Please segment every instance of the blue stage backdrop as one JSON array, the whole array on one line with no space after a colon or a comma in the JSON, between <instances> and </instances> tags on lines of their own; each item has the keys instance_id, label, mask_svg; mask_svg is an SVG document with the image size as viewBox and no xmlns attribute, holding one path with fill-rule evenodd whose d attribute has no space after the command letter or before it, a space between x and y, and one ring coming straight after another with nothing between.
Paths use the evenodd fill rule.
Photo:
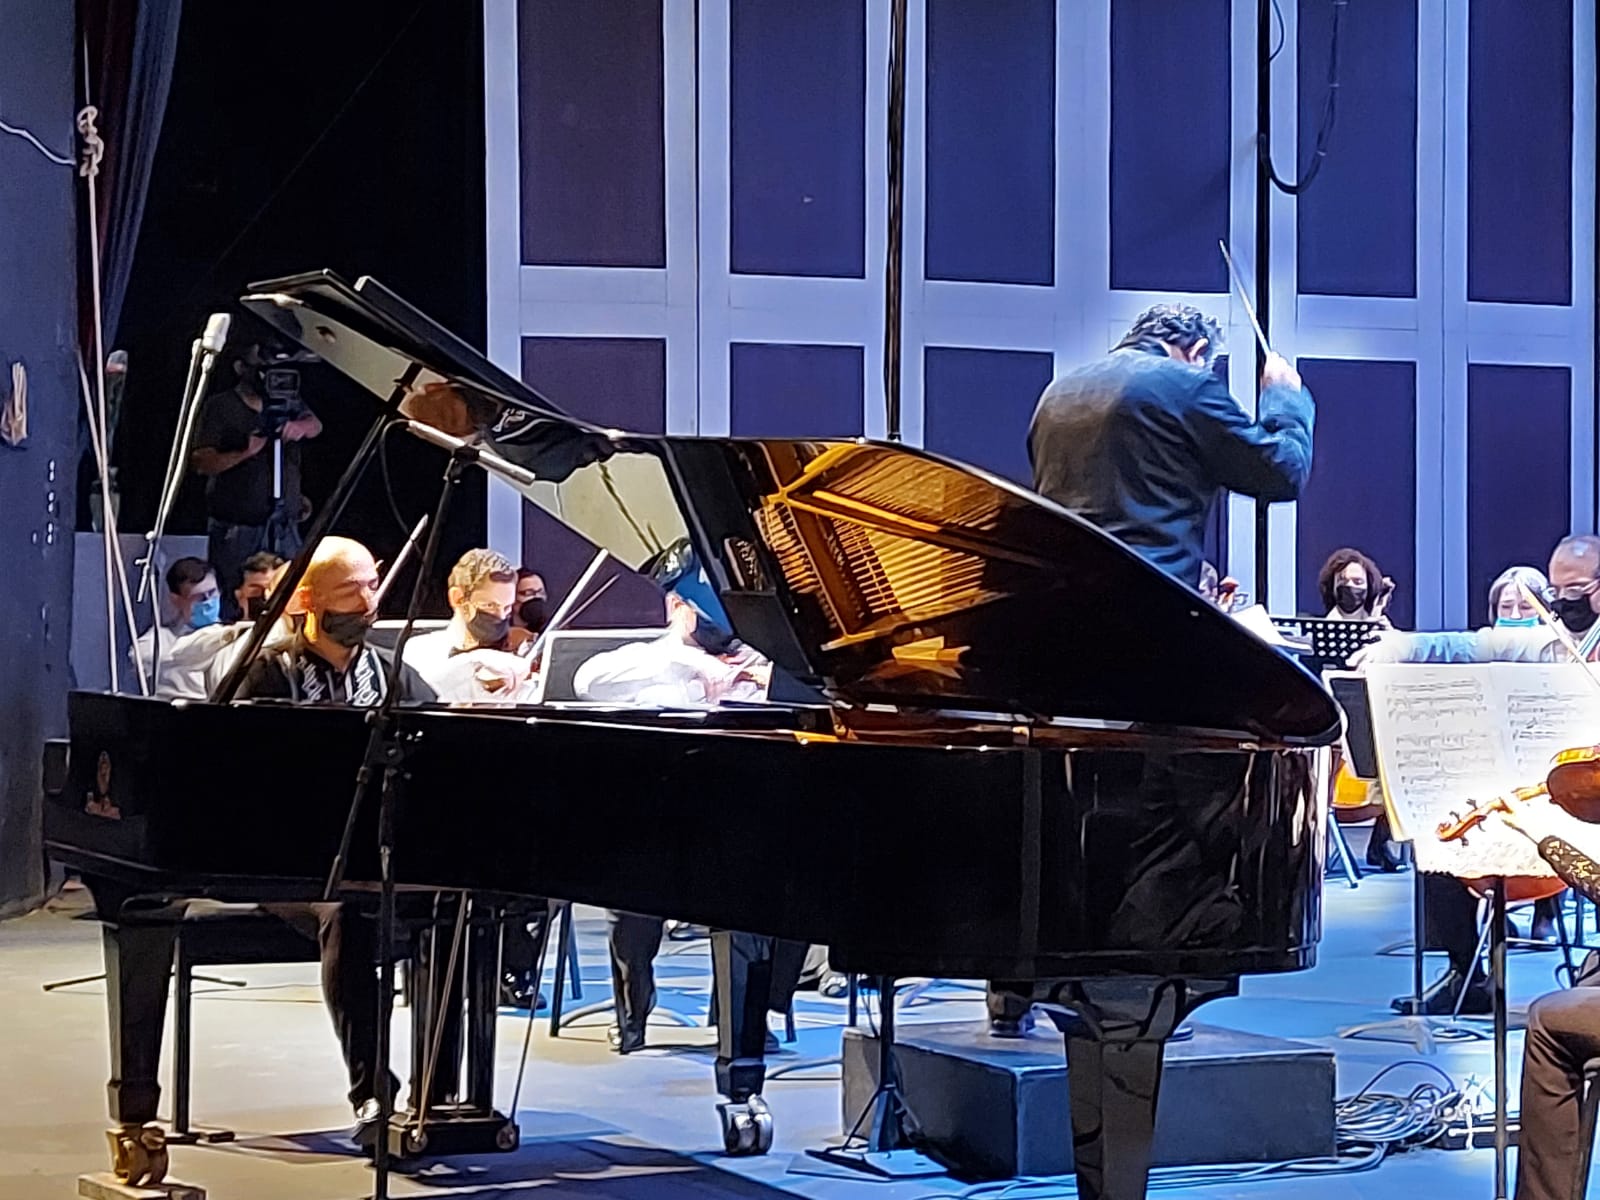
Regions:
<instances>
[{"instance_id":1,"label":"blue stage backdrop","mask_svg":"<svg viewBox=\"0 0 1600 1200\"><path fill-rule=\"evenodd\" d=\"M1429 628L1480 621L1484 585L1506 563L1544 561L1557 535L1594 527L1594 5L1587 0L1387 0L1341 8L1337 121L1316 181L1298 199L1278 193L1272 202L1269 322L1276 347L1300 362L1321 406L1313 483L1302 503L1273 510L1268 578L1257 579L1250 503L1224 505L1207 540L1220 565L1276 611L1316 610L1316 567L1341 544L1366 548L1397 581L1396 620ZM888 0L588 0L486 0L490 349L580 416L687 433L777 436L883 436L882 337ZM1253 360L1251 337L1216 246L1229 240L1248 278L1255 272L1256 0L909 0L903 392L905 439L1026 483L1026 423L1039 393L1055 372L1104 352L1149 302L1180 297L1220 315L1238 367ZM1274 8L1273 161L1285 179L1304 173L1325 120L1336 7L1332 0L1285 0ZM564 579L579 570L584 551L499 497L490 528L521 530L527 553ZM1233 371L1236 396L1253 405L1253 369Z\"/></svg>"},{"instance_id":2,"label":"blue stage backdrop","mask_svg":"<svg viewBox=\"0 0 1600 1200\"><path fill-rule=\"evenodd\" d=\"M0 592L0 818L0 916L26 910L43 895L40 762L44 739L64 734L70 634L74 500L79 402L76 362L75 170L50 161L20 137L0 137L0 259L6 283L0 287L0 404L13 397L13 366L20 363L26 375L26 437L17 445L0 444L0 558L6 581ZM74 153L74 15L72 6L51 0L5 0L0 5L0 62L5 68L5 119L31 130L58 156Z\"/></svg>"}]
</instances>

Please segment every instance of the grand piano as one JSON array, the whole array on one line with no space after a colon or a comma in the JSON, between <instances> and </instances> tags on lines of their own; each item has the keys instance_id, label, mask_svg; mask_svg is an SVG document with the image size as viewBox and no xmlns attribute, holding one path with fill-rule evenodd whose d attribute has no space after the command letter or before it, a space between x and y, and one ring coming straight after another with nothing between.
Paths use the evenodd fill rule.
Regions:
<instances>
[{"instance_id":1,"label":"grand piano","mask_svg":"<svg viewBox=\"0 0 1600 1200\"><path fill-rule=\"evenodd\" d=\"M1005 980L1047 1007L1065 1036L1080 1194L1115 1200L1144 1195L1165 1039L1200 1002L1236 993L1239 976L1311 967L1319 938L1325 814L1315 783L1314 752L1339 734L1335 703L1303 669L1102 532L1039 496L979 469L904 445L855 441L653 436L597 428L571 418L369 277L351 284L326 271L256 285L241 303L374 396L374 429L407 418L510 461L520 492L631 569L678 586L687 560L703 607L776 663L769 705L707 712L622 712L558 705L497 709L400 708L395 719L407 750L394 827L394 873L402 891L553 897L829 946L835 969L886 978L926 976ZM112 1044L111 1116L124 1140L150 1136L175 903L194 896L243 901L316 897L335 853L367 737L363 712L73 693L66 779L45 804L49 854L85 874L104 920ZM723 940L718 1074L729 1150L764 1150L772 1131L761 1093L763 1020L740 1017L741 964ZM360 890L377 880L375 803L361 809L344 886ZM491 1015L468 1036L481 1053L470 1090L481 1107ZM296 777L233 768L269 749Z\"/></svg>"}]
</instances>

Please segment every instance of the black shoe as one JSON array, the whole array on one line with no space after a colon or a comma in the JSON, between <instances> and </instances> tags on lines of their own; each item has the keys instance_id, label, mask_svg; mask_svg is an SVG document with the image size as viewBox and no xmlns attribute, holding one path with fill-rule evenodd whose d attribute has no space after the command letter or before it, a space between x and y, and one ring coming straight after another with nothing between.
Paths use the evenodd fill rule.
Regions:
<instances>
[{"instance_id":1,"label":"black shoe","mask_svg":"<svg viewBox=\"0 0 1600 1200\"><path fill-rule=\"evenodd\" d=\"M1558 934L1557 925L1553 915L1543 911L1536 910L1530 929L1530 939L1539 942L1549 942L1558 940Z\"/></svg>"},{"instance_id":2,"label":"black shoe","mask_svg":"<svg viewBox=\"0 0 1600 1200\"><path fill-rule=\"evenodd\" d=\"M1395 873L1405 868L1404 845L1389 838L1375 838L1368 843L1365 861L1369 868L1385 873Z\"/></svg>"},{"instance_id":3,"label":"black shoe","mask_svg":"<svg viewBox=\"0 0 1600 1200\"><path fill-rule=\"evenodd\" d=\"M548 1001L542 990L537 989L530 979L506 972L501 981L499 1003L500 1007L527 1011L532 1003L535 1011L545 1011L548 1007Z\"/></svg>"},{"instance_id":4,"label":"black shoe","mask_svg":"<svg viewBox=\"0 0 1600 1200\"><path fill-rule=\"evenodd\" d=\"M1034 1016L1031 1009L1018 1017L991 1016L989 1020L989 1035L996 1038L1009 1039L1018 1039L1026 1037L1032 1030L1034 1025Z\"/></svg>"},{"instance_id":5,"label":"black shoe","mask_svg":"<svg viewBox=\"0 0 1600 1200\"><path fill-rule=\"evenodd\" d=\"M709 938L710 932L708 927L685 922L673 922L668 925L666 932L667 940L675 942L699 940Z\"/></svg>"},{"instance_id":6,"label":"black shoe","mask_svg":"<svg viewBox=\"0 0 1600 1200\"><path fill-rule=\"evenodd\" d=\"M1448 1015L1458 1011L1463 1015L1486 1015L1492 1010L1492 999L1487 979L1481 975L1475 975L1472 980L1464 983L1460 972L1452 968L1424 991L1420 1008L1412 996L1396 997L1391 1003L1391 1009L1402 1015Z\"/></svg>"},{"instance_id":7,"label":"black shoe","mask_svg":"<svg viewBox=\"0 0 1600 1200\"><path fill-rule=\"evenodd\" d=\"M829 971L818 981L817 990L820 995L829 998L845 998L849 992L849 980L847 976L840 973Z\"/></svg>"},{"instance_id":8,"label":"black shoe","mask_svg":"<svg viewBox=\"0 0 1600 1200\"><path fill-rule=\"evenodd\" d=\"M608 1041L612 1050L620 1055L626 1055L644 1048L646 1041L645 1029L643 1025L636 1026L630 1025L625 1028L614 1023L608 1030Z\"/></svg>"}]
</instances>

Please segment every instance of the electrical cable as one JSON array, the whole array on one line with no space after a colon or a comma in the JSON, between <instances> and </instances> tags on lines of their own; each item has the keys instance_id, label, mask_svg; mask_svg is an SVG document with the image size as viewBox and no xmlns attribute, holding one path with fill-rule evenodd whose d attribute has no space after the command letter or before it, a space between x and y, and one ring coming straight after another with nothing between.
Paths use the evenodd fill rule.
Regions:
<instances>
[{"instance_id":1,"label":"electrical cable","mask_svg":"<svg viewBox=\"0 0 1600 1200\"><path fill-rule=\"evenodd\" d=\"M1270 144L1264 135L1258 136L1258 159L1269 181L1282 192L1295 196L1303 194L1314 182L1328 153L1337 116L1337 101L1341 85L1339 75L1340 56L1339 52L1342 18L1349 0L1331 0L1333 6L1327 90L1316 136L1311 160L1298 181L1291 183L1280 178L1273 163Z\"/></svg>"},{"instance_id":2,"label":"electrical cable","mask_svg":"<svg viewBox=\"0 0 1600 1200\"><path fill-rule=\"evenodd\" d=\"M59 155L49 149L30 131L25 128L11 125L0 119L0 131L24 139L33 145L41 155L57 165L72 167L76 165L72 158Z\"/></svg>"}]
</instances>

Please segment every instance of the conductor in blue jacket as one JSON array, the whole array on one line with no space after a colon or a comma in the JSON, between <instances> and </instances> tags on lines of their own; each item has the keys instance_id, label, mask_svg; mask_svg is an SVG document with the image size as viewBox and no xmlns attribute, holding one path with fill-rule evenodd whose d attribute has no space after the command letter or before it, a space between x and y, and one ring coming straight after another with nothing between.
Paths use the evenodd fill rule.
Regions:
<instances>
[{"instance_id":1,"label":"conductor in blue jacket","mask_svg":"<svg viewBox=\"0 0 1600 1200\"><path fill-rule=\"evenodd\" d=\"M1028 443L1035 490L1111 533L1158 568L1192 586L1198 586L1203 556L1202 540L1209 516L1223 489L1272 502L1298 499L1311 470L1314 403L1294 367L1280 355L1270 354L1264 367L1257 415L1253 420L1211 368L1220 341L1217 322L1190 305L1159 304L1144 312L1107 357L1056 378L1043 393L1032 419Z\"/></svg>"}]
</instances>

